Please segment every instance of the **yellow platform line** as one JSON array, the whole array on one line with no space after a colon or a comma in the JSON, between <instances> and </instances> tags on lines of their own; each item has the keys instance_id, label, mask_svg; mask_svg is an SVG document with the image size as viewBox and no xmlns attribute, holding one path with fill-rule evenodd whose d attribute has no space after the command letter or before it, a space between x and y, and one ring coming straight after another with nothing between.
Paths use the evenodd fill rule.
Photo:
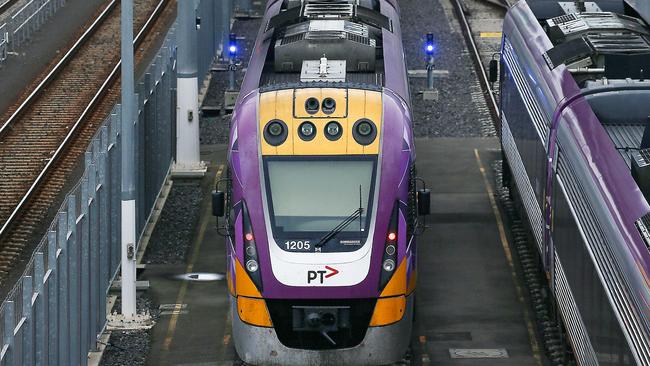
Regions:
<instances>
[{"instance_id":1,"label":"yellow platform line","mask_svg":"<svg viewBox=\"0 0 650 366\"><path fill-rule=\"evenodd\" d=\"M502 32L480 32L480 38L502 38Z\"/></svg>"},{"instance_id":2,"label":"yellow platform line","mask_svg":"<svg viewBox=\"0 0 650 366\"><path fill-rule=\"evenodd\" d=\"M542 366L542 361L537 339L527 304L524 297L522 287L516 273L509 242L506 233L504 223L496 202L494 192L489 182L486 171L480 156L478 149L474 149L476 160L484 182L485 186L496 221L502 246L508 263L519 301L523 304L524 313L524 317L534 358L539 366Z\"/></svg>"},{"instance_id":3,"label":"yellow platform line","mask_svg":"<svg viewBox=\"0 0 650 366\"><path fill-rule=\"evenodd\" d=\"M176 299L174 311L170 320L167 332L163 345L163 351L169 351L175 332L182 305L187 292L189 281L183 281ZM208 223L210 222L209 218L211 217L209 204L208 207L203 214L201 220L199 233L189 262L184 273L192 273L194 264L198 258L207 227ZM223 173L224 165L220 165L214 179L214 186Z\"/></svg>"}]
</instances>

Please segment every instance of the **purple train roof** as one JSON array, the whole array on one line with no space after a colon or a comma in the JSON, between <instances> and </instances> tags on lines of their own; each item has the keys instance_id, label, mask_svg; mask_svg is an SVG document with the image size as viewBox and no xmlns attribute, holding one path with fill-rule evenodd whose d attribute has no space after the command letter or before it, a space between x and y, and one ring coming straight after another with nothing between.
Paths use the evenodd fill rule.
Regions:
<instances>
[{"instance_id":1,"label":"purple train roof","mask_svg":"<svg viewBox=\"0 0 650 366\"><path fill-rule=\"evenodd\" d=\"M396 0L380 0L381 13L390 19L393 27L392 31L382 29L383 48L392 51L384 53L385 87L391 90L410 104L410 100L405 61L403 51L399 14L399 8ZM267 10L264 16L260 30L250 59L245 77L241 87L240 98L259 88L266 58L271 46L273 29L266 31L266 26L272 17L279 14L283 0L270 0L267 4Z\"/></svg>"}]
</instances>

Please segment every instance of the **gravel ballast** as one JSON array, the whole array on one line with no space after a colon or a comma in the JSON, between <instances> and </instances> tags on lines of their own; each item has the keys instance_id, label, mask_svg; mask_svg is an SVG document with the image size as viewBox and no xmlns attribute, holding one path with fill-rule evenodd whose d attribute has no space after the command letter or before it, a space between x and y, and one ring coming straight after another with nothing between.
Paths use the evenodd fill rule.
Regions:
<instances>
[{"instance_id":1,"label":"gravel ballast","mask_svg":"<svg viewBox=\"0 0 650 366\"><path fill-rule=\"evenodd\" d=\"M106 347L99 366L121 366L130 365L137 366L146 364L146 356L149 352L151 346L150 341L150 330L138 330L136 331L113 331L106 346ZM144 294L137 297L137 308L139 312L148 311L154 321L158 320L160 313L156 304ZM113 312L120 312L121 308L121 304L118 297Z\"/></svg>"},{"instance_id":2,"label":"gravel ballast","mask_svg":"<svg viewBox=\"0 0 650 366\"><path fill-rule=\"evenodd\" d=\"M176 180L172 187L159 220L154 230L142 262L148 264L185 264L188 250L190 246L194 230L198 222L200 214L200 207L203 197L200 184L196 182L186 183Z\"/></svg>"}]
</instances>

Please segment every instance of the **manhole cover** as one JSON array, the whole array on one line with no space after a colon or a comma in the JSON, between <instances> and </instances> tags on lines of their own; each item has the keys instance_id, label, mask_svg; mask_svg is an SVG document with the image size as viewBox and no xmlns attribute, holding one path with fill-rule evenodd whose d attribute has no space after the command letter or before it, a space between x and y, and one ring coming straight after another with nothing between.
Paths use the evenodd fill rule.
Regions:
<instances>
[{"instance_id":1,"label":"manhole cover","mask_svg":"<svg viewBox=\"0 0 650 366\"><path fill-rule=\"evenodd\" d=\"M177 279L188 281L196 281L200 282L217 281L224 280L226 275L219 273L189 273L176 276Z\"/></svg>"},{"instance_id":2,"label":"manhole cover","mask_svg":"<svg viewBox=\"0 0 650 366\"><path fill-rule=\"evenodd\" d=\"M507 350L502 348L500 349L457 349L453 348L448 350L452 359L476 359L487 358L491 359L500 358L509 358Z\"/></svg>"}]
</instances>

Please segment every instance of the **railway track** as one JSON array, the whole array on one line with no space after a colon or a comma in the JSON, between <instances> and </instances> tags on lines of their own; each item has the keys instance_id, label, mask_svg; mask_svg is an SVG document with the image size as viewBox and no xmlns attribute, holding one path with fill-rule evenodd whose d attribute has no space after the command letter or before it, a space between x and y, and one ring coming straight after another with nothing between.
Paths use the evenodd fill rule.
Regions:
<instances>
[{"instance_id":1,"label":"railway track","mask_svg":"<svg viewBox=\"0 0 650 366\"><path fill-rule=\"evenodd\" d=\"M497 134L500 131L498 105L487 72L486 57L490 57L495 52L499 52L500 48L500 32L489 32L491 33L499 33L497 47L493 44L482 44L476 39L487 33L473 28L472 20L467 14L478 13L494 13L495 10L488 11L489 7L497 6L496 12L500 15L501 21L496 29L501 29L502 19L510 5L509 0L486 0L467 3L462 0L450 0L454 8L464 38L471 57L482 89L485 100L490 111ZM477 28L481 28L481 24L476 24Z\"/></svg>"},{"instance_id":2,"label":"railway track","mask_svg":"<svg viewBox=\"0 0 650 366\"><path fill-rule=\"evenodd\" d=\"M49 208L61 194L69 176L105 117L119 98L120 39L119 35L120 21L119 0L113 0L107 4L103 11L23 102L10 110L11 115L0 126L0 218L0 282L6 278L25 249L46 230L50 220L45 219ZM166 19L174 15L175 8L170 0L134 0L134 15L136 62L140 62L145 56L145 51L164 33L162 17Z\"/></svg>"},{"instance_id":3,"label":"railway track","mask_svg":"<svg viewBox=\"0 0 650 366\"><path fill-rule=\"evenodd\" d=\"M0 0L0 15L4 13L10 9L13 5L19 1L20 0Z\"/></svg>"},{"instance_id":4,"label":"railway track","mask_svg":"<svg viewBox=\"0 0 650 366\"><path fill-rule=\"evenodd\" d=\"M536 338L540 339L545 358L552 365L562 365L575 363L563 334L561 321L556 315L552 301L549 296L550 291L535 248L530 241L531 236L522 220L518 205L511 199L512 195L507 187L502 187L502 177L501 162L497 161L494 165L497 191L495 195L509 221L510 234L514 247L510 248L518 265L518 275L523 278L527 291L525 295L534 315L533 319L537 326L535 330ZM480 28L486 25L485 19L474 19L468 14L482 14L487 13L494 14L495 10L504 15L508 8L514 4L514 0L469 0L468 4L461 0L451 0L470 54L472 58L485 100L491 113L495 128L499 136L501 131L499 109L495 94L496 87L491 85L487 72L489 61L500 49L501 32L481 32ZM482 40L483 34L489 34L498 39L498 48L494 49L494 42ZM502 22L497 28L502 29Z\"/></svg>"}]
</instances>

